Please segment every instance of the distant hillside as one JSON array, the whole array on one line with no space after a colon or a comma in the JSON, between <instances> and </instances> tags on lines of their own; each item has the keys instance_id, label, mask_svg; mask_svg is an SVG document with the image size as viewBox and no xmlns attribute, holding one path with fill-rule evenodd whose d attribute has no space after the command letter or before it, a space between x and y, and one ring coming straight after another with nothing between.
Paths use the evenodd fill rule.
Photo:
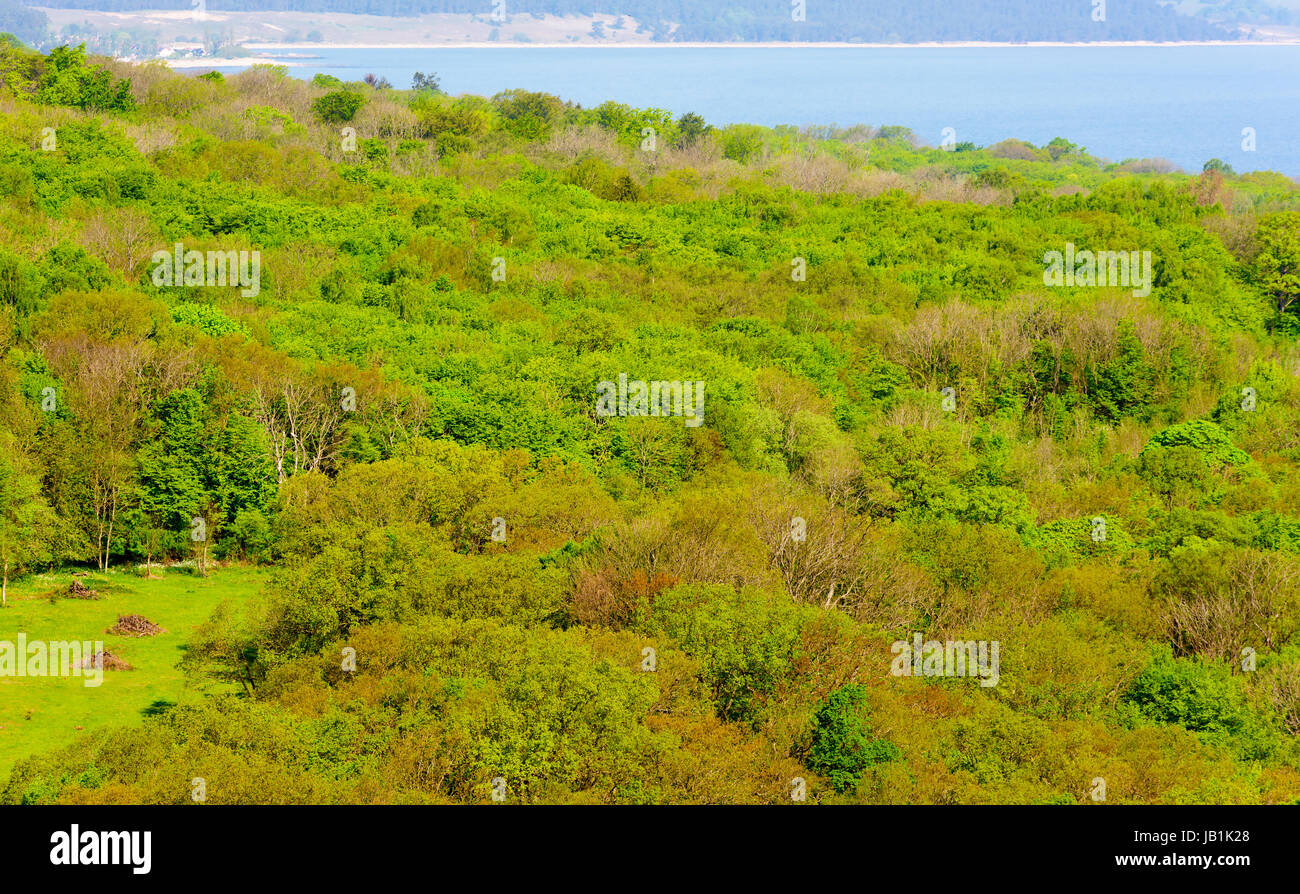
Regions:
<instances>
[{"instance_id":1,"label":"distant hillside","mask_svg":"<svg viewBox=\"0 0 1300 894\"><path fill-rule=\"evenodd\" d=\"M1180 0L1170 6L1180 14L1196 16L1211 22L1238 25L1271 25L1300 26L1300 0Z\"/></svg>"},{"instance_id":2,"label":"distant hillside","mask_svg":"<svg viewBox=\"0 0 1300 894\"><path fill-rule=\"evenodd\" d=\"M0 0L0 33L11 33L27 43L35 42L45 33L48 22L47 17L38 10L29 8L11 0Z\"/></svg>"},{"instance_id":3,"label":"distant hillside","mask_svg":"<svg viewBox=\"0 0 1300 894\"><path fill-rule=\"evenodd\" d=\"M808 4L805 21L797 21L788 0L724 0L712 3L695 0L507 0L505 25L535 15L624 15L637 20L648 39L682 41L834 41L863 42L986 41L1081 41L1147 40L1162 41L1228 39L1234 35L1228 28L1199 16L1184 15L1153 0L1109 0L1105 21L1093 21L1094 5L1086 0L963 0L817 0ZM493 0L208 0L209 11L286 11L406 16L429 14L492 15ZM49 7L111 11L192 8L191 0L48 0Z\"/></svg>"}]
</instances>

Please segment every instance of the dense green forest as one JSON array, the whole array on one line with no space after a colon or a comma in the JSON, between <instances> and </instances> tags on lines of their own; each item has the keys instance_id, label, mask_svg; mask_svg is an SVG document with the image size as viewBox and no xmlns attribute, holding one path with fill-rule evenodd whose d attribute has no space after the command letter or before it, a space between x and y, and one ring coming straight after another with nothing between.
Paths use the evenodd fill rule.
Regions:
<instances>
[{"instance_id":1,"label":"dense green forest","mask_svg":"<svg viewBox=\"0 0 1300 894\"><path fill-rule=\"evenodd\" d=\"M1180 14L1154 0L1110 2L1102 14L1092 0L1002 0L964 3L944 0L813 0L797 10L791 0L727 0L721 3L690 0L504 0L505 23L525 16L606 14L632 17L651 39L685 41L841 41L856 42L1005 41L1220 40L1233 38L1229 30L1214 22ZM296 11L401 16L447 13L490 17L498 8L491 0L213 0L206 5L210 11ZM192 9L191 0L50 0L48 7L121 11L151 9Z\"/></svg>"},{"instance_id":2,"label":"dense green forest","mask_svg":"<svg viewBox=\"0 0 1300 894\"><path fill-rule=\"evenodd\" d=\"M928 148L904 128L713 128L697 116L607 103L590 109L521 89L486 98L332 80L296 81L276 67L194 77L61 51L44 56L0 44L0 536L6 581L52 568L100 568L145 576L161 561L203 576L239 564L269 567L269 584L250 602L224 604L191 634L182 669L203 699L23 760L0 786L0 803L190 803L194 778L205 779L207 802L339 802L790 803L1279 803L1300 801L1300 186L1280 174L1172 173L1156 162L1103 163L1068 141ZM1151 252L1152 288L1045 284L1045 256L1077 250ZM998 644L997 680L896 673L898 645L918 638ZM599 412L602 382L698 382L696 417ZM189 252L244 254L245 280L215 284Z\"/></svg>"}]
</instances>

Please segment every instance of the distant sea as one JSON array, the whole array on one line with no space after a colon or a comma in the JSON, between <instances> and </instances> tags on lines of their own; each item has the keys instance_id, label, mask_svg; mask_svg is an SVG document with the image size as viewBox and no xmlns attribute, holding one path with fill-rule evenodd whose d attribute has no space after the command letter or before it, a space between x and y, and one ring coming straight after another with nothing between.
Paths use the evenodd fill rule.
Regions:
<instances>
[{"instance_id":1,"label":"distant sea","mask_svg":"<svg viewBox=\"0 0 1300 894\"><path fill-rule=\"evenodd\" d=\"M293 76L307 78L321 72L356 81L370 72L408 88L414 71L436 72L446 92L490 95L510 87L546 91L589 107L606 100L701 114L709 123L901 125L912 128L922 141L938 146L947 127L956 131L956 139L984 145L1013 137L1041 145L1060 135L1109 160L1163 157L1192 172L1212 158L1220 158L1239 171L1276 170L1300 178L1300 46L1247 46L996 47L934 48L719 47L343 49L297 51ZM1242 131L1249 126L1256 133L1256 151L1244 151Z\"/></svg>"}]
</instances>

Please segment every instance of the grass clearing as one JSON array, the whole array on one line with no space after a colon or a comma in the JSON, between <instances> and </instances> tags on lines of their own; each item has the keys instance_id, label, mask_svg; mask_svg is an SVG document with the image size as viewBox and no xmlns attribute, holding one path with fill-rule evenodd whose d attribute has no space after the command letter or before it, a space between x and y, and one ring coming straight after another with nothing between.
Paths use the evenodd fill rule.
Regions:
<instances>
[{"instance_id":1,"label":"grass clearing","mask_svg":"<svg viewBox=\"0 0 1300 894\"><path fill-rule=\"evenodd\" d=\"M10 586L8 608L0 610L0 640L13 640L24 632L28 641L89 640L103 643L103 648L134 666L132 671L104 671L102 686L86 687L82 677L0 677L0 780L6 779L18 759L69 744L82 732L110 725L140 723L152 710L201 697L199 692L188 690L177 666L191 632L225 599L240 605L259 590L269 571L251 567L226 567L203 579L180 567L155 571L159 578L148 580L128 572L93 573L77 579L104 598L96 600L49 598L52 592L63 593L75 577L70 573L32 575ZM113 636L105 632L121 615L140 614L168 632L152 637Z\"/></svg>"}]
</instances>

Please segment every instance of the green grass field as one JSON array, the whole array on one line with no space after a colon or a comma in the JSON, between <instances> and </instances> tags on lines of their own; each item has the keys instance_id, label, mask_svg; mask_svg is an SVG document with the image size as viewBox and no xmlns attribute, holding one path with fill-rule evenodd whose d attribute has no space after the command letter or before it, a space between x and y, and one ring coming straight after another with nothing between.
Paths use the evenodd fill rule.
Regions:
<instances>
[{"instance_id":1,"label":"green grass field","mask_svg":"<svg viewBox=\"0 0 1300 894\"><path fill-rule=\"evenodd\" d=\"M97 600L49 599L50 592L64 592L73 578L70 574L34 575L10 586L8 608L0 611L0 640L14 640L22 632L29 640L101 640L105 649L133 666L133 671L104 671L100 687L85 687L83 678L67 677L23 678L0 676L0 781L6 779L16 761L31 754L67 745L82 731L110 725L140 723L153 706L196 698L200 695L187 689L177 665L192 629L204 621L223 599L242 602L260 589L266 570L237 567L220 569L203 579L177 568L161 572L160 579L148 580L131 574L112 571L80 578L104 598ZM106 634L119 615L139 614L166 629L166 634L137 638Z\"/></svg>"}]
</instances>

